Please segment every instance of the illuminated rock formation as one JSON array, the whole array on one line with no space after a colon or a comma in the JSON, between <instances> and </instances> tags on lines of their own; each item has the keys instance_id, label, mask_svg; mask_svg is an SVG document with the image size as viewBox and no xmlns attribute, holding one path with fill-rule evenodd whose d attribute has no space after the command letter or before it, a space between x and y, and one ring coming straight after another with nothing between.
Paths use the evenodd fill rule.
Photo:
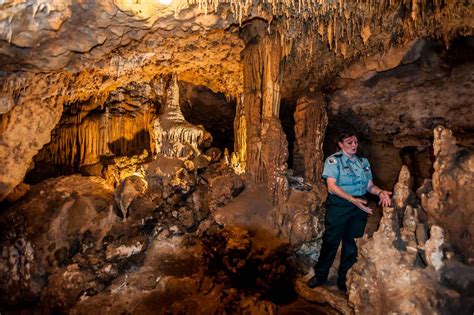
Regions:
<instances>
[{"instance_id":1,"label":"illuminated rock formation","mask_svg":"<svg viewBox=\"0 0 474 315\"><path fill-rule=\"evenodd\" d=\"M474 279L466 274L473 268L460 263L459 258L449 249L453 246L460 248L459 231L448 232L441 227L452 228L446 219L432 215L434 208L429 208L426 197L422 198L423 209L419 206L414 194L410 189L411 181L408 170L405 166L400 173L399 182L395 185L394 198L394 208L384 208L382 218L378 229L371 238L366 237L359 242L360 246L359 261L351 270L348 282L350 285L349 300L354 306L355 314L392 312L401 313L440 313L456 311L468 314L472 308L472 299L466 289L474 284ZM436 136L435 145L446 153L455 148L449 130L440 127L435 129ZM469 215L463 207L450 208L450 214L458 216ZM450 205L449 199L436 200L437 209ZM464 182L464 173L453 172L453 181L460 180ZM469 256L469 247L463 247L465 257ZM438 150L438 170L442 158ZM448 161L457 157L448 153ZM454 237L446 237L446 232L452 233ZM435 193L430 193L432 199Z\"/></svg>"},{"instance_id":2,"label":"illuminated rock formation","mask_svg":"<svg viewBox=\"0 0 474 315\"><path fill-rule=\"evenodd\" d=\"M472 87L473 9L469 1L369 0L252 1L206 0L139 1L121 0L85 1L7 0L0 2L0 231L0 313L25 312L85 314L100 313L246 313L366 313L473 313L473 298L472 197ZM337 292L310 290L300 278L318 258L324 223L326 188L320 177L324 157L334 152L335 126L353 124L361 134L361 153L369 156L376 181L389 190L396 180L393 208L385 208L379 225L380 209L375 209L367 236L361 241L359 262L351 272L349 297ZM435 131L435 166L431 171L432 128L441 122L450 128ZM322 310L297 298L298 294L312 302L329 304L333 308ZM419 190L421 205L413 191L426 178L433 178Z\"/></svg>"},{"instance_id":3,"label":"illuminated rock formation","mask_svg":"<svg viewBox=\"0 0 474 315\"><path fill-rule=\"evenodd\" d=\"M267 183L269 195L275 205L288 199L288 183L285 175L287 167L288 147L285 135L278 117L280 106L280 85L283 73L281 68L283 64L284 52L277 35L270 37L263 35L262 39L258 33L250 35L257 36L257 42L249 46L244 52L244 80L243 109L246 119L245 123L238 126L246 131L245 148L246 164L246 175L251 183L257 184L262 183ZM255 27L262 27L261 23Z\"/></svg>"},{"instance_id":4,"label":"illuminated rock formation","mask_svg":"<svg viewBox=\"0 0 474 315\"><path fill-rule=\"evenodd\" d=\"M156 150L156 154L161 156L170 157L188 158L192 156L197 156L201 154L199 147L201 144L209 146L212 141L212 137L209 133L205 131L203 127L193 125L186 121L181 111L179 99L179 88L176 75L171 75L162 82L162 91L157 93L163 94L162 101L162 109L158 117L154 122L153 128Z\"/></svg>"}]
</instances>

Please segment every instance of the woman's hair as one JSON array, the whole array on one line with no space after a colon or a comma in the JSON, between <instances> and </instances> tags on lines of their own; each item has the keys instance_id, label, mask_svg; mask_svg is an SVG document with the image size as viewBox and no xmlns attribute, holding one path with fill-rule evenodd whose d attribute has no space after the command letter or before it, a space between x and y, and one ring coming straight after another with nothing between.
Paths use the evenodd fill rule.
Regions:
<instances>
[{"instance_id":1,"label":"woman's hair","mask_svg":"<svg viewBox=\"0 0 474 315\"><path fill-rule=\"evenodd\" d=\"M356 132L352 129L345 128L340 130L339 129L337 140L339 142L343 142L343 140L349 137L356 136L357 136Z\"/></svg>"}]
</instances>

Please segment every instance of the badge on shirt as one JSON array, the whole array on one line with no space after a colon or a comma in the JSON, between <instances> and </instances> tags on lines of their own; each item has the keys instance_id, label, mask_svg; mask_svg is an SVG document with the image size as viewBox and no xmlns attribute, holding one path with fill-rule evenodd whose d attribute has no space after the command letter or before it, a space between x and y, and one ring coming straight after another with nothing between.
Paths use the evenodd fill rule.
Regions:
<instances>
[{"instance_id":1,"label":"badge on shirt","mask_svg":"<svg viewBox=\"0 0 474 315\"><path fill-rule=\"evenodd\" d=\"M331 165L337 164L337 160L334 158L329 158L328 160L328 164Z\"/></svg>"}]
</instances>

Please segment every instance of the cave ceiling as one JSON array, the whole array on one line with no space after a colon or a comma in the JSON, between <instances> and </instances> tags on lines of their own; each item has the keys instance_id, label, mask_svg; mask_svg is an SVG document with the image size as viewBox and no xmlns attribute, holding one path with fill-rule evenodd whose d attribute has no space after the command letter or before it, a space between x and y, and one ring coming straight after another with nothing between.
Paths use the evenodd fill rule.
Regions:
<instances>
[{"instance_id":1,"label":"cave ceiling","mask_svg":"<svg viewBox=\"0 0 474 315\"><path fill-rule=\"evenodd\" d=\"M383 53L408 43L416 37L439 37L448 43L451 37L470 33L472 29L472 7L456 1L270 1L174 1L169 5L162 5L156 0L61 1L25 0L13 0L0 3L0 65L3 90L21 90L48 74L59 75L66 84L70 102L109 92L132 81L149 81L152 77L172 72L178 73L180 80L207 87L230 96L239 96L243 88L241 51L256 38L278 31L285 51L285 77L282 88L283 98L288 98L312 85L318 85L329 77L362 58Z\"/></svg>"}]
</instances>

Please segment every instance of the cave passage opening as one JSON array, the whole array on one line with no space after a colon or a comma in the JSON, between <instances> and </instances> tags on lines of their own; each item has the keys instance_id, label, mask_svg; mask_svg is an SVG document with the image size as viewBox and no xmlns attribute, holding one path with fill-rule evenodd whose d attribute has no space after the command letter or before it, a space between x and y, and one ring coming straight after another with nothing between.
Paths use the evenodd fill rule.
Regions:
<instances>
[{"instance_id":1,"label":"cave passage opening","mask_svg":"<svg viewBox=\"0 0 474 315\"><path fill-rule=\"evenodd\" d=\"M188 122L195 125L200 125L211 134L213 139L212 146L222 150L227 149L231 153L234 149L234 120L236 112L236 99L227 97L221 93L216 93L204 86L198 86L185 82L179 82L180 94L180 105L183 115Z\"/></svg>"}]
</instances>

